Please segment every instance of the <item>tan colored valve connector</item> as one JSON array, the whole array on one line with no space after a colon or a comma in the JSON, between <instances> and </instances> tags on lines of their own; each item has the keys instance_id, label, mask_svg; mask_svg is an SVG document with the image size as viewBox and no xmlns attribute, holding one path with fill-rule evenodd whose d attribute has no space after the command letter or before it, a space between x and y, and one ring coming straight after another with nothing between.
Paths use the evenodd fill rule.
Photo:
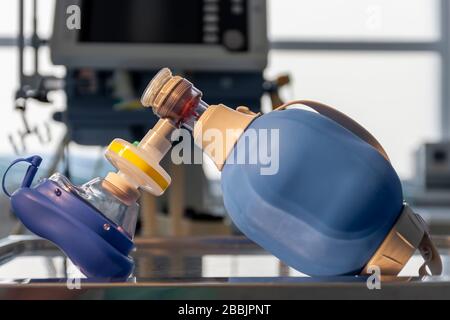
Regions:
<instances>
[{"instance_id":1,"label":"tan colored valve connector","mask_svg":"<svg viewBox=\"0 0 450 320\"><path fill-rule=\"evenodd\" d=\"M171 179L168 173L160 166L160 162L171 148L171 138L172 132L177 129L169 119L162 119L156 125L142 140L137 146L120 139L115 139L106 150L105 156L118 171L118 174L112 174L106 179L118 189L123 191L130 197L134 198L133 189L143 188L156 196L162 195L170 185Z\"/></svg>"},{"instance_id":2,"label":"tan colored valve connector","mask_svg":"<svg viewBox=\"0 0 450 320\"><path fill-rule=\"evenodd\" d=\"M221 171L228 157L234 148L237 142L241 136L248 127L259 115L252 112L247 107L241 107L236 110L230 108L223 105L216 105L209 107L201 117L195 126L193 135L196 145L200 148L212 159L219 170ZM213 140L220 137L220 141Z\"/></svg>"},{"instance_id":3,"label":"tan colored valve connector","mask_svg":"<svg viewBox=\"0 0 450 320\"><path fill-rule=\"evenodd\" d=\"M440 256L430 237L425 223L422 218L414 213L408 205L405 205L403 211L395 225L375 254L363 270L362 274L370 274L369 269L373 267L380 268L382 276L397 276L418 249L425 261L418 273L423 276L429 273L433 275L440 275L442 271L442 264Z\"/></svg>"},{"instance_id":4,"label":"tan colored valve connector","mask_svg":"<svg viewBox=\"0 0 450 320\"><path fill-rule=\"evenodd\" d=\"M125 177L119 173L110 172L105 178L103 183L103 187L127 205L131 205L135 203L139 199L141 195L139 191L138 192L138 187L133 184Z\"/></svg>"}]
</instances>

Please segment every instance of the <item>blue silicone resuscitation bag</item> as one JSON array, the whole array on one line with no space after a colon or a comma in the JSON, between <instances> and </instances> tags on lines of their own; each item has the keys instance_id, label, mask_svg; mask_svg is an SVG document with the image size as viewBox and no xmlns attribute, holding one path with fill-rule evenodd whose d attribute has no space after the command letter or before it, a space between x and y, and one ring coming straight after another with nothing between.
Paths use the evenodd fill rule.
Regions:
<instances>
[{"instance_id":1,"label":"blue silicone resuscitation bag","mask_svg":"<svg viewBox=\"0 0 450 320\"><path fill-rule=\"evenodd\" d=\"M401 214L403 206L402 187L398 176L388 160L370 144L336 122L318 113L299 109L293 109L268 114L256 119L247 130L279 130L279 156L278 173L270 175L261 175L261 164L246 164L226 163L222 173L222 185L225 205L233 221L244 234L291 266L307 274L319 276L356 274L360 272L379 247ZM254 139L245 139L245 133L234 148L238 151L257 153L259 146Z\"/></svg>"}]
</instances>

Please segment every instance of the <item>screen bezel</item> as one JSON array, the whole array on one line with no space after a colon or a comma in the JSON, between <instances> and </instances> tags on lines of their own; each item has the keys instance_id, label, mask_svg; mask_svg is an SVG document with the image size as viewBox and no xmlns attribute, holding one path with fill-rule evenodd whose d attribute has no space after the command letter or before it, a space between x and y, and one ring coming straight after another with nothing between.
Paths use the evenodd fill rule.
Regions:
<instances>
[{"instance_id":1,"label":"screen bezel","mask_svg":"<svg viewBox=\"0 0 450 320\"><path fill-rule=\"evenodd\" d=\"M57 0L55 10L54 31L51 41L51 51L53 63L75 68L80 67L89 67L99 69L124 68L125 69L154 70L165 66L177 69L196 71L207 70L222 71L262 71L267 65L268 46L266 0L249 0L248 15L249 22L248 29L249 44L247 52L230 52L221 45L189 44L159 44L85 43L79 42L79 32L75 30L69 30L66 26L67 8L71 5L79 5L82 11L82 0Z\"/></svg>"}]
</instances>

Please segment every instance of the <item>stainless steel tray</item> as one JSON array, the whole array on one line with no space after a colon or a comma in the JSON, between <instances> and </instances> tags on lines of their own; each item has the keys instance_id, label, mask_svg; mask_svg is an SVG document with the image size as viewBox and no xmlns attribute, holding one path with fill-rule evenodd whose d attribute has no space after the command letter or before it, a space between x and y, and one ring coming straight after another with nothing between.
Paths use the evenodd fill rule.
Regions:
<instances>
[{"instance_id":1,"label":"stainless steel tray","mask_svg":"<svg viewBox=\"0 0 450 320\"><path fill-rule=\"evenodd\" d=\"M418 278L414 271L421 262L419 257L413 258L401 277L386 279L381 283L381 290L368 290L365 277L310 278L284 265L278 260L245 238L235 237L152 239L136 239L137 250L133 253L136 263L136 269L132 277L125 282L104 281L80 279L80 275L65 256L53 245L47 241L32 236L8 237L0 242L0 299L235 299L314 299L318 298L359 299L365 298L380 299L402 298L409 299L450 299L450 237L440 237L435 239L443 259L444 267L444 275L437 277Z\"/></svg>"}]
</instances>

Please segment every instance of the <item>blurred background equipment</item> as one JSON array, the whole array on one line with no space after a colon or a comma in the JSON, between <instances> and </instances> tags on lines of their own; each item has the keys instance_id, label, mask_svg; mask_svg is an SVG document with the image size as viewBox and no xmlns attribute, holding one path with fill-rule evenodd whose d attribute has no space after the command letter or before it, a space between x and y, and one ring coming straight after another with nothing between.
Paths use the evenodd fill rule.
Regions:
<instances>
[{"instance_id":1,"label":"blurred background equipment","mask_svg":"<svg viewBox=\"0 0 450 320\"><path fill-rule=\"evenodd\" d=\"M287 101L283 101L282 97L281 96L281 90L285 87L291 84L291 79L290 77L287 73L286 75L282 75L273 80L269 80L265 81L263 86L264 88L265 93L269 95L272 107L271 109L274 110L282 106Z\"/></svg>"},{"instance_id":2,"label":"blurred background equipment","mask_svg":"<svg viewBox=\"0 0 450 320\"><path fill-rule=\"evenodd\" d=\"M416 153L416 177L405 186L409 188L408 197L408 201L417 206L436 208L443 208L450 207L450 142L444 142L440 143L427 143L420 147ZM447 220L446 224L450 223L448 214L445 213L440 216L447 216Z\"/></svg>"},{"instance_id":3,"label":"blurred background equipment","mask_svg":"<svg viewBox=\"0 0 450 320\"><path fill-rule=\"evenodd\" d=\"M31 74L25 73L25 52L27 45L25 42L25 0L19 0L18 41L19 79L20 83L15 95L15 108L20 114L23 126L23 130L19 130L17 134L18 138L11 134L9 139L16 154L27 152L26 142L26 138L31 135L36 135L39 141L43 144L50 142L51 138L50 126L47 122L40 126L34 126L29 123L27 119L27 111L28 101L32 99L43 103L50 104L51 102L48 97L49 92L63 89L64 85L64 80L54 76L42 75L40 72L40 48L47 43L39 37L38 28L39 23L37 10L38 6L38 0L32 0L32 29L31 42L29 45L33 51L33 65Z\"/></svg>"},{"instance_id":4,"label":"blurred background equipment","mask_svg":"<svg viewBox=\"0 0 450 320\"><path fill-rule=\"evenodd\" d=\"M265 68L267 63L266 0L229 0L213 1L195 0L187 1L165 0L131 0L126 2L118 0L63 0L57 1L54 32L51 45L53 63L66 65L71 68L120 69L149 70L158 70L169 63L171 67L179 70L206 71L244 71L259 72ZM66 26L67 8L71 5L77 5L82 9L81 30L69 30Z\"/></svg>"},{"instance_id":5,"label":"blurred background equipment","mask_svg":"<svg viewBox=\"0 0 450 320\"><path fill-rule=\"evenodd\" d=\"M268 43L267 39L265 1L255 0L227 1L207 1L197 0L188 2L153 0L135 0L124 2L120 0L64 1L56 2L54 30L51 45L52 60L56 64L63 64L67 69L67 123L71 131L71 140L84 145L105 145L114 137L122 137L130 141L141 138L157 121L149 112L141 109L130 112L118 112L112 106L133 106L149 81L161 67L168 66L180 72L188 74L191 79L206 89L205 95L212 101L224 101L230 105L247 104L258 110L262 93L263 72L267 64ZM82 14L81 30L69 30L66 26L66 8L72 4L79 4ZM56 115L56 119L61 120L63 115Z\"/></svg>"},{"instance_id":6,"label":"blurred background equipment","mask_svg":"<svg viewBox=\"0 0 450 320\"><path fill-rule=\"evenodd\" d=\"M445 143L426 144L421 148L417 154L417 170L418 168L417 176L421 185L428 190L446 190L450 191L450 142ZM450 198L449 203L450 205Z\"/></svg>"},{"instance_id":7,"label":"blurred background equipment","mask_svg":"<svg viewBox=\"0 0 450 320\"><path fill-rule=\"evenodd\" d=\"M139 140L156 124L157 118L137 101L150 80L161 67L168 66L187 76L193 82L203 89L205 97L208 101L225 103L231 106L247 105L259 113L264 81L263 74L267 64L268 54L266 3L260 0L189 1L137 0L128 1L116 0L74 1L64 0L56 3L53 35L50 44L52 60L56 64L62 64L67 68L66 83L67 109L54 115L55 119L66 124L70 133L70 140L80 145L93 146L97 145L106 146L115 136L130 141ZM178 186L169 191L169 196L157 202L148 195L144 196L142 214L143 234L152 234L156 231L165 234L179 235L194 230L189 225L194 221L203 225L221 225L226 234L230 228L223 224L224 212L220 193L214 185L220 182L207 180L202 165L190 165L188 170L171 166ZM82 13L80 30L71 30L66 27L67 7L74 4L79 5ZM154 222L159 220L162 227L156 228ZM164 223L168 225L166 232L162 231ZM210 207L215 198L217 203L215 207ZM216 233L218 227L212 227L212 232Z\"/></svg>"}]
</instances>

